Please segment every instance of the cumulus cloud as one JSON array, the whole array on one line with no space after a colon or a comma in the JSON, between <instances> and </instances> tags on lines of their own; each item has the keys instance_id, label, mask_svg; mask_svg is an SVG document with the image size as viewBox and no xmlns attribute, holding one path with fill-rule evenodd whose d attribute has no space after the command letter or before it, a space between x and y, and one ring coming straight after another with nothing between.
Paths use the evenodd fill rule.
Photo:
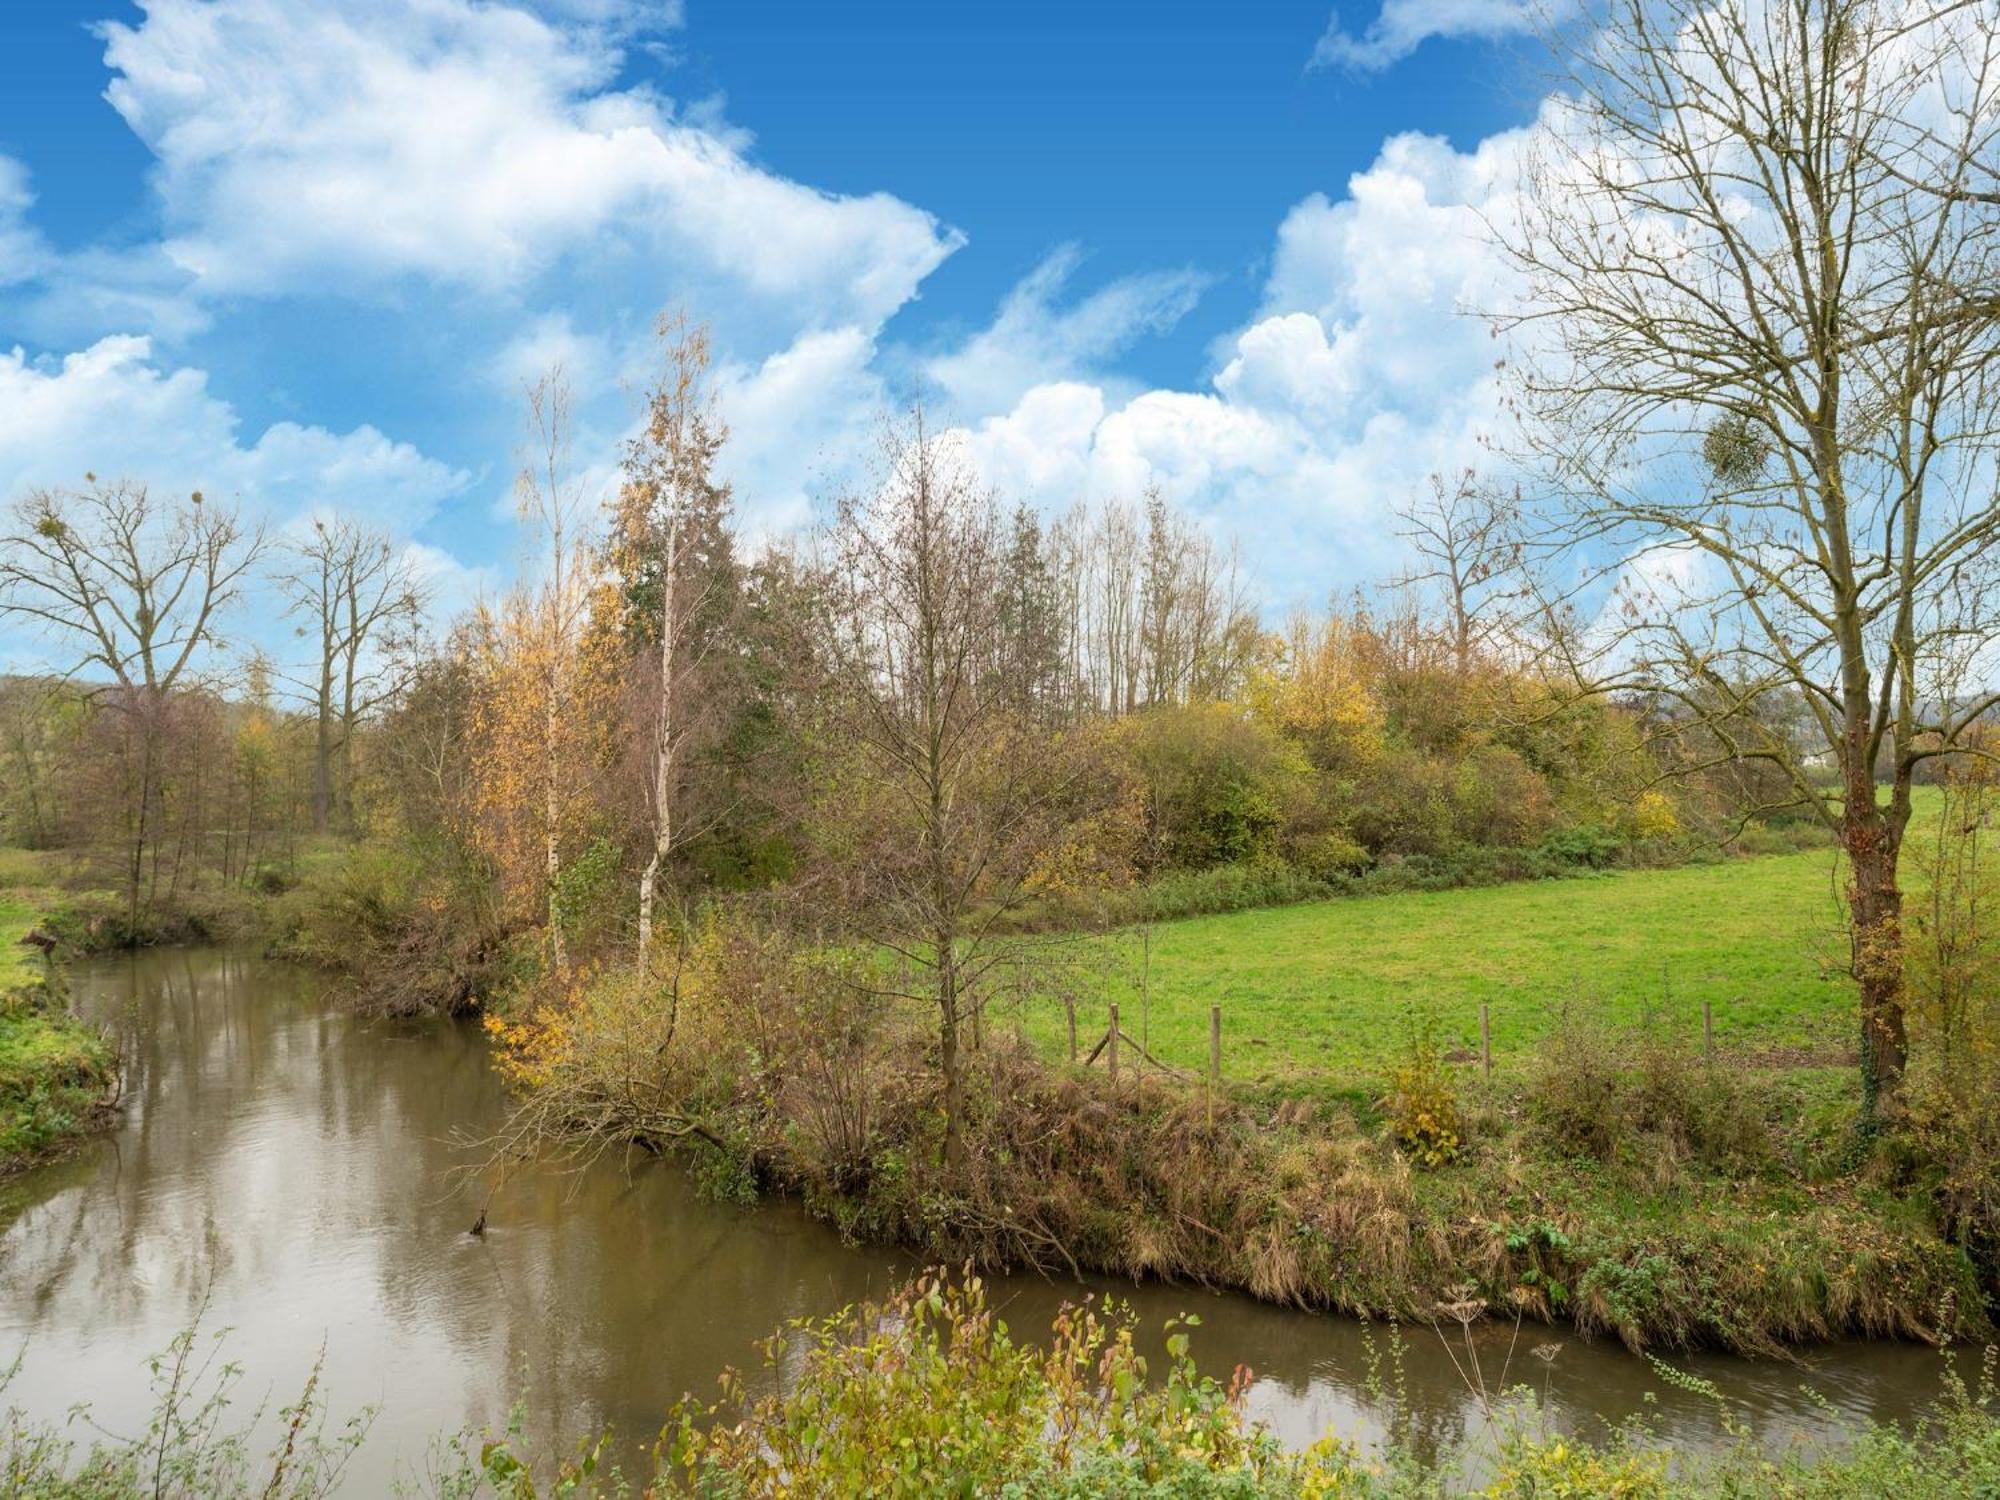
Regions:
<instances>
[{"instance_id":1,"label":"cumulus cloud","mask_svg":"<svg viewBox=\"0 0 2000 1500\"><path fill-rule=\"evenodd\" d=\"M30 360L20 348L0 355L0 497L10 501L29 488L76 486L89 474L142 481L165 491L202 491L236 500L280 522L321 505L335 507L402 531L419 526L469 483L469 477L366 425L339 435L321 427L279 422L245 445L234 408L211 393L205 372L190 368L163 369L153 361L151 343L145 337L109 337L56 363Z\"/></svg>"},{"instance_id":2,"label":"cumulus cloud","mask_svg":"<svg viewBox=\"0 0 2000 1500\"><path fill-rule=\"evenodd\" d=\"M593 473L608 475L652 354L638 320L668 289L717 321L717 401L734 434L722 460L753 538L794 528L864 460L897 375L916 371L941 390L981 471L1008 496L1055 509L1087 496L1135 495L1150 483L1244 541L1249 560L1280 602L1318 597L1396 564L1392 509L1431 473L1478 463L1502 416L1490 336L1468 309L1495 305L1508 291L1482 220L1505 211L1525 132L1497 136L1464 153L1424 135L1397 136L1338 196L1308 196L1280 224L1257 313L1216 349L1212 376L1189 389L1138 390L1112 372L1136 341L1182 320L1206 285L1191 269L1129 275L1077 293L1081 252L1058 249L1006 296L989 324L953 349L914 360L881 331L959 239L923 211L890 197L829 195L763 170L713 107L692 110L616 81L643 33L609 0L353 0L142 0L143 21L104 28L113 102L152 152L165 238L156 246L101 256L98 276L61 271L59 291L104 327L182 328L240 295L387 295L427 316L492 320L487 371L510 391L559 360L577 385ZM329 500L413 526L475 481L366 426L344 433L281 422L250 440L200 370L160 361L145 338L105 338L56 365L0 355L0 496L26 482L74 482L86 468L242 496L287 515ZM25 267L44 250L27 227L27 179L0 158L0 251ZM509 511L499 462L462 512L500 519ZM650 35L678 19L659 6Z\"/></svg>"},{"instance_id":3,"label":"cumulus cloud","mask_svg":"<svg viewBox=\"0 0 2000 1500\"><path fill-rule=\"evenodd\" d=\"M515 291L568 254L641 263L655 281L681 274L726 284L744 297L779 303L824 326L880 323L960 241L928 214L883 193L856 197L827 194L760 169L742 154L739 142L648 90L612 87L623 57L619 33L574 17L597 8L580 0L543 11L463 0L372 0L332 7L310 0L143 0L143 22L104 25L110 101L158 160L154 180L167 230L163 250L209 294L363 290L412 275L494 294Z\"/></svg>"},{"instance_id":4,"label":"cumulus cloud","mask_svg":"<svg viewBox=\"0 0 2000 1500\"><path fill-rule=\"evenodd\" d=\"M1468 153L1422 135L1394 138L1338 202L1317 194L1298 204L1281 224L1260 311L1221 350L1218 369L1205 390L1152 390L1120 398L1101 382L1062 379L1034 384L1007 410L968 424L962 438L983 475L1004 493L1054 508L1086 495L1135 495L1151 484L1243 541L1247 558L1280 601L1307 601L1390 570L1401 558L1392 511L1433 473L1480 465L1504 424L1494 343L1478 310L1501 304L1511 289L1482 224L1513 193L1524 132L1492 138Z\"/></svg>"},{"instance_id":5,"label":"cumulus cloud","mask_svg":"<svg viewBox=\"0 0 2000 1500\"><path fill-rule=\"evenodd\" d=\"M1492 40L1533 31L1550 13L1550 6L1540 0L1385 0L1379 13L1358 36L1343 28L1338 12L1332 16L1312 55L1311 66L1368 71L1380 71L1410 55L1426 40L1437 38Z\"/></svg>"},{"instance_id":6,"label":"cumulus cloud","mask_svg":"<svg viewBox=\"0 0 2000 1500\"><path fill-rule=\"evenodd\" d=\"M117 336L55 361L31 361L21 349L0 353L0 500L13 501L35 487L79 487L91 473L106 481L128 479L169 494L195 491L240 503L246 512L282 533L316 510L337 510L405 535L466 489L471 478L366 425L344 433L288 422L275 423L246 444L234 409L211 392L203 370L160 366L146 337ZM464 607L492 580L436 547L412 544L412 560L433 584L436 607ZM14 669L51 667L42 645L12 625L0 631L0 662ZM248 638L283 653L288 629L268 612L239 621Z\"/></svg>"},{"instance_id":7,"label":"cumulus cloud","mask_svg":"<svg viewBox=\"0 0 2000 1500\"><path fill-rule=\"evenodd\" d=\"M558 366L573 385L591 388L602 386L616 374L617 356L606 336L578 328L569 312L550 311L529 320L525 327L508 339L488 371L495 382L511 399Z\"/></svg>"},{"instance_id":8,"label":"cumulus cloud","mask_svg":"<svg viewBox=\"0 0 2000 1500\"><path fill-rule=\"evenodd\" d=\"M28 169L16 159L0 153L0 291L9 320L18 332L60 344L72 330L137 329L181 338L207 327L208 317L186 295L188 277L151 246L57 252L31 219L35 198Z\"/></svg>"}]
</instances>

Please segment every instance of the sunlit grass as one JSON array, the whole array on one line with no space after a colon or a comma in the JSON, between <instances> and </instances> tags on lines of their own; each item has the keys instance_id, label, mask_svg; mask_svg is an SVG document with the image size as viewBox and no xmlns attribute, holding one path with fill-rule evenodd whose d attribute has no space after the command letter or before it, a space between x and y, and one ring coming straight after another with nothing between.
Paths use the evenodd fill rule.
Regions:
<instances>
[{"instance_id":1,"label":"sunlit grass","mask_svg":"<svg viewBox=\"0 0 2000 1500\"><path fill-rule=\"evenodd\" d=\"M1718 1048L1822 1057L1849 1045L1855 993L1848 975L1840 857L1821 849L1665 869L1447 891L1383 895L1166 922L1101 939L1088 959L1077 1028L1086 1048L1105 1032L1110 1001L1121 1005L1121 1027L1169 1065L1206 1069L1210 1006L1222 1006L1224 1075L1235 1082L1378 1074L1399 1046L1404 1018L1415 1003L1435 1006L1449 1036L1468 1052L1479 1048L1479 1006L1489 1006L1496 1069L1523 1066L1566 1007L1589 1007L1613 1023L1648 1024L1699 1039L1703 1001L1711 1005ZM1059 1009L1042 1003L1019 1016L1032 1039L1051 1051L1066 1047L1067 1022ZM1905 886L1918 885L1921 846L1939 798L1920 788L1919 817L1910 834Z\"/></svg>"},{"instance_id":2,"label":"sunlit grass","mask_svg":"<svg viewBox=\"0 0 2000 1500\"><path fill-rule=\"evenodd\" d=\"M1566 1006L1597 1006L1614 1021L1650 1021L1699 1035L1701 1003L1711 1002L1718 1045L1797 1046L1820 1042L1851 1006L1834 857L1822 850L1707 865L1452 891L1351 899L1158 924L1149 942L1133 931L1106 940L1098 998L1121 1003L1121 1025L1165 1062L1206 1067L1210 1005L1223 1009L1225 1072L1238 1079L1377 1068L1396 1050L1407 1007L1421 1001L1435 1005L1449 1034L1476 1048L1481 1004L1489 1005L1495 1058L1504 1062L1528 1053ZM1067 1036L1062 1014L1042 1006L1026 1016L1031 1036L1052 1047ZM1086 1038L1103 1033L1106 1013L1078 1017Z\"/></svg>"}]
</instances>

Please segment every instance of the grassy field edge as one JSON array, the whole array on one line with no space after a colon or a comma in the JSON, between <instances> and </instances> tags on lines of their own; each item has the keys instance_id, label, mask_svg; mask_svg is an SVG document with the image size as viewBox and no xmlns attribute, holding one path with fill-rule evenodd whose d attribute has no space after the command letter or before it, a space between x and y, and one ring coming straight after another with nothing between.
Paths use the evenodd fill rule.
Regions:
<instances>
[{"instance_id":1,"label":"grassy field edge","mask_svg":"<svg viewBox=\"0 0 2000 1500\"><path fill-rule=\"evenodd\" d=\"M0 869L0 1176L8 1175L70 1147L108 1116L107 1103L117 1083L117 1059L110 1043L100 1030L72 1016L64 1009L60 963L23 941L59 903L55 892L38 882L39 866L9 850L5 867Z\"/></svg>"}]
</instances>

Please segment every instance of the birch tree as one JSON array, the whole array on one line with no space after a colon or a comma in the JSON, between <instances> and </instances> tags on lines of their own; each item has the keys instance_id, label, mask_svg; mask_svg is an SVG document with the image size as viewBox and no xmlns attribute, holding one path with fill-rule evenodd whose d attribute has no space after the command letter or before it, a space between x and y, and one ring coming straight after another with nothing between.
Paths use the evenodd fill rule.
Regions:
<instances>
[{"instance_id":1,"label":"birch tree","mask_svg":"<svg viewBox=\"0 0 2000 1500\"><path fill-rule=\"evenodd\" d=\"M557 973L567 973L569 961L560 901L565 806L582 774L575 751L578 659L596 576L596 560L588 530L593 508L573 464L573 419L570 387L559 365L527 390L531 450L516 484L518 513L536 537L541 577L515 602L515 643L535 689L537 724L535 775L540 793L542 866L546 883L545 906L550 955Z\"/></svg>"},{"instance_id":2,"label":"birch tree","mask_svg":"<svg viewBox=\"0 0 2000 1500\"><path fill-rule=\"evenodd\" d=\"M638 884L637 962L642 974L650 972L659 885L668 876L678 842L689 836L677 806L687 750L712 713L714 693L704 691L733 592L733 558L727 524L729 490L713 478L713 464L728 433L716 417L707 383L710 355L708 329L676 311L661 320L662 374L648 396L645 429L631 446L616 519L613 560L623 580L630 631L642 649L651 647L657 669L651 726L648 792L652 846Z\"/></svg>"}]
</instances>

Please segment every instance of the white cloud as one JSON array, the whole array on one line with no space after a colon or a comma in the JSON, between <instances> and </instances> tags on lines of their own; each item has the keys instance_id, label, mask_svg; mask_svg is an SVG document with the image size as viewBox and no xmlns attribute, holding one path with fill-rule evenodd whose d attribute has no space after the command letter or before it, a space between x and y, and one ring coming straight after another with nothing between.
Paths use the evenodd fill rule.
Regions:
<instances>
[{"instance_id":1,"label":"white cloud","mask_svg":"<svg viewBox=\"0 0 2000 1500\"><path fill-rule=\"evenodd\" d=\"M988 419L965 435L968 454L985 480L1009 498L1054 507L1090 495L1097 480L1092 461L1095 438L1106 414L1106 397L1097 386L1077 381L1038 386L1023 395L1012 411Z\"/></svg>"},{"instance_id":2,"label":"white cloud","mask_svg":"<svg viewBox=\"0 0 2000 1500\"><path fill-rule=\"evenodd\" d=\"M26 168L13 158L0 153L0 288L39 277L52 261L48 248L39 233L28 223L28 213L34 201Z\"/></svg>"},{"instance_id":3,"label":"white cloud","mask_svg":"<svg viewBox=\"0 0 2000 1500\"><path fill-rule=\"evenodd\" d=\"M1497 305L1512 290L1481 221L1506 206L1526 133L1494 137L1467 154L1420 135L1393 138L1338 202L1316 194L1293 208L1281 227L1261 311L1220 350L1217 373L1205 391L1153 390L1123 400L1099 383L1071 380L1035 384L1008 410L967 426L963 441L985 477L1005 494L1057 509L1084 495L1137 495L1149 482L1242 541L1247 558L1279 605L1312 600L1391 570L1403 559L1392 514L1432 473L1482 465L1489 440L1505 430L1494 343L1476 310Z\"/></svg>"},{"instance_id":4,"label":"white cloud","mask_svg":"<svg viewBox=\"0 0 2000 1500\"><path fill-rule=\"evenodd\" d=\"M605 384L614 376L616 361L606 337L579 329L568 312L550 311L530 320L527 326L507 340L489 368L493 381L510 399L519 398L523 391L558 366L574 388L594 389Z\"/></svg>"},{"instance_id":5,"label":"white cloud","mask_svg":"<svg viewBox=\"0 0 2000 1500\"><path fill-rule=\"evenodd\" d=\"M886 388L872 367L877 346L865 330L851 327L805 333L790 347L754 365L726 365L717 372L717 405L731 432L720 463L721 474L732 484L739 514L753 542L803 525L811 518L813 494L836 487L853 472L890 401Z\"/></svg>"},{"instance_id":6,"label":"white cloud","mask_svg":"<svg viewBox=\"0 0 2000 1500\"><path fill-rule=\"evenodd\" d=\"M946 393L956 414L969 418L1003 410L1034 385L1090 373L1146 334L1169 330L1195 306L1207 279L1192 270L1155 271L1121 278L1064 308L1057 303L1083 257L1075 246L1065 246L1049 256L1008 293L993 323L956 350L926 361L924 373Z\"/></svg>"},{"instance_id":7,"label":"white cloud","mask_svg":"<svg viewBox=\"0 0 2000 1500\"><path fill-rule=\"evenodd\" d=\"M616 84L624 51L645 42L609 0L350 0L143 0L143 22L105 28L113 101L153 153L166 239L145 251L101 256L100 276L62 273L54 291L112 328L184 328L227 294L404 295L406 278L433 284L403 300L421 316L490 320L490 379L510 392L560 358L578 389L580 461L606 484L652 352L641 322L661 301L682 300L717 321L717 400L734 433L722 460L753 538L798 526L866 453L908 351L883 347L882 325L959 240L928 214L887 196L835 197L763 171L713 107L691 110ZM1107 371L1134 342L1183 318L1205 283L1186 269L1132 275L1072 296L1080 254L1062 248L1012 290L983 331L913 367L942 389L983 472L1008 495L1051 507L1153 484L1233 533L1279 602L1317 597L1395 565L1392 510L1434 470L1477 464L1501 419L1494 345L1470 308L1496 305L1508 289L1482 219L1506 210L1525 131L1460 152L1428 136L1394 137L1340 197L1308 196L1284 218L1258 314L1217 351L1213 377L1195 389L1139 391ZM473 482L366 427L345 434L281 423L248 442L200 371L159 364L145 339L108 338L56 367L0 357L0 498L28 477L74 482L86 468L241 495L285 513L333 500L410 525ZM26 179L0 158L0 249L28 209ZM511 513L498 454L481 492L497 522ZM1392 0L1378 26L1415 9Z\"/></svg>"},{"instance_id":8,"label":"white cloud","mask_svg":"<svg viewBox=\"0 0 2000 1500\"><path fill-rule=\"evenodd\" d=\"M319 506L335 507L405 532L421 525L447 499L465 489L469 477L366 425L340 435L321 427L284 422L272 425L247 447L241 442L235 410L209 392L205 372L188 368L165 370L154 363L148 338L109 337L54 364L30 361L20 349L0 354L0 500L12 501L28 488L79 486L88 472L107 480L126 477L168 491L204 490L281 521Z\"/></svg>"},{"instance_id":9,"label":"white cloud","mask_svg":"<svg viewBox=\"0 0 2000 1500\"><path fill-rule=\"evenodd\" d=\"M339 435L321 427L277 422L246 446L234 410L210 392L204 371L188 368L164 369L154 362L148 338L121 336L106 338L57 362L30 361L21 349L0 353L0 502L12 502L34 487L80 487L91 473L108 482L129 478L166 494L195 491L241 504L246 513L281 532L316 510L339 510L406 536L467 487L470 478L365 425ZM413 545L413 558L435 585L437 607L463 607L491 580L436 547ZM13 625L0 630L0 665L33 671L62 664ZM243 612L235 623L246 638L282 655L289 649L289 630L270 608Z\"/></svg>"},{"instance_id":10,"label":"white cloud","mask_svg":"<svg viewBox=\"0 0 2000 1500\"><path fill-rule=\"evenodd\" d=\"M818 325L877 324L914 295L918 284L960 241L929 215L887 195L837 197L773 175L746 160L735 138L700 125L652 91L610 87L621 60L618 33L574 19L577 2L546 18L516 7L463 0L367 0L331 7L314 0L143 0L144 21L103 27L113 78L106 95L159 161L154 178L167 228L166 253L210 293L360 290L414 275L490 293L516 291L568 254L618 262L657 289L683 279L716 282Z\"/></svg>"},{"instance_id":11,"label":"white cloud","mask_svg":"<svg viewBox=\"0 0 2000 1500\"><path fill-rule=\"evenodd\" d=\"M403 547L402 562L425 591L428 618L434 628L439 628L483 599L497 598L505 589L505 580L496 568L469 566L444 549L429 544L412 542Z\"/></svg>"},{"instance_id":12,"label":"white cloud","mask_svg":"<svg viewBox=\"0 0 2000 1500\"><path fill-rule=\"evenodd\" d=\"M1538 0L1385 0L1379 13L1358 36L1345 30L1336 12L1315 48L1310 64L1316 67L1335 67L1377 72L1411 55L1425 40L1440 38L1492 40L1533 31L1551 14L1551 6Z\"/></svg>"}]
</instances>

